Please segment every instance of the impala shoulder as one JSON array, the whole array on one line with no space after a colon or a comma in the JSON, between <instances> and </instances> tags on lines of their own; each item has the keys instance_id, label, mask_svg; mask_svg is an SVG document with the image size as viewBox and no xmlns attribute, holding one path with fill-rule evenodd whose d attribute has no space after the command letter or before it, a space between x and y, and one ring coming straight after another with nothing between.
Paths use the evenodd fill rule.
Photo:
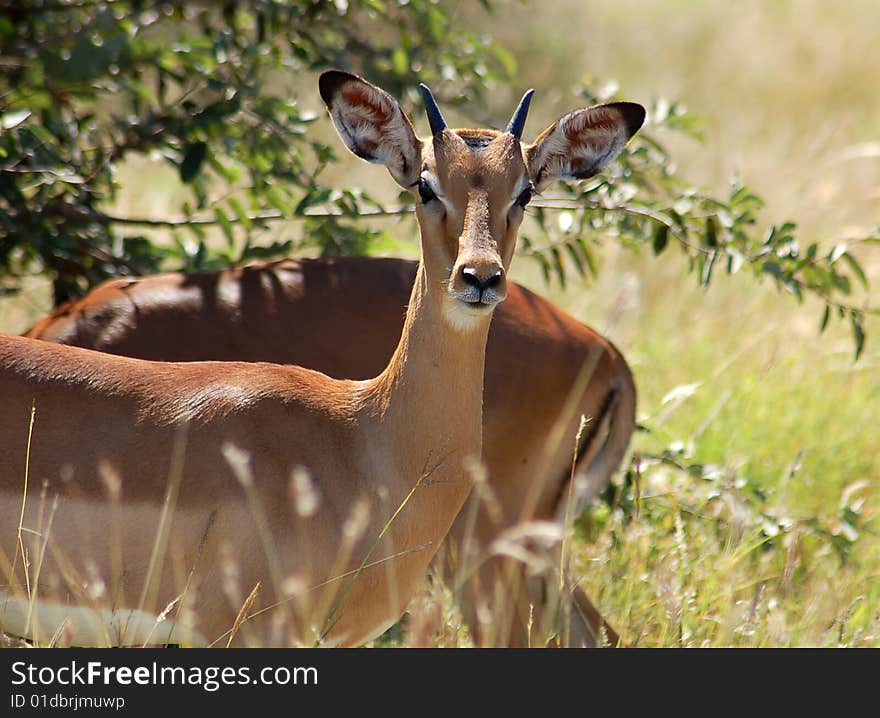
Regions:
<instances>
[{"instance_id":1,"label":"impala shoulder","mask_svg":"<svg viewBox=\"0 0 880 718\"><path fill-rule=\"evenodd\" d=\"M157 390L145 393L141 418L163 424L190 422L204 424L236 416L246 419L258 413L263 423L274 411L280 424L300 416L322 417L344 420L351 415L351 392L348 388L349 382L332 379L319 372L296 366L245 362L192 362L173 364L150 362L156 372Z\"/></svg>"}]
</instances>

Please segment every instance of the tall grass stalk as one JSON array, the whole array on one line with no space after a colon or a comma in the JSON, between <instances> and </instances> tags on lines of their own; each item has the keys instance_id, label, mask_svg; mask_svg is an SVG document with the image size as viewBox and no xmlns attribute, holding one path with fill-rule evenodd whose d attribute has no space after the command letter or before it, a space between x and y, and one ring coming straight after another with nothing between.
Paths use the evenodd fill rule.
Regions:
<instances>
[{"instance_id":1,"label":"tall grass stalk","mask_svg":"<svg viewBox=\"0 0 880 718\"><path fill-rule=\"evenodd\" d=\"M570 474L568 483L563 522L562 539L558 570L558 590L560 598L560 608L561 612L559 629L561 642L564 647L570 647L571 611L571 599L572 592L570 568L571 535L573 519L572 511L575 483L575 475L580 449L580 444L584 433L590 421L586 416L581 415L578 430L575 437Z\"/></svg>"},{"instance_id":2,"label":"tall grass stalk","mask_svg":"<svg viewBox=\"0 0 880 718\"><path fill-rule=\"evenodd\" d=\"M27 497L30 466L31 449L35 416L35 399L32 404L29 421L25 458L24 483L22 492L21 509L18 524L16 549L12 564L10 581L14 581L15 573L19 552L21 553L24 569L24 573L28 598L30 599L31 591L26 552L23 542L22 534Z\"/></svg>"},{"instance_id":3,"label":"tall grass stalk","mask_svg":"<svg viewBox=\"0 0 880 718\"><path fill-rule=\"evenodd\" d=\"M30 594L24 632L30 636L33 629L33 640L35 645L39 645L40 641L36 631L36 625L32 629L31 624L37 600L40 574L51 534L52 525L59 502L57 493L53 499L46 527L42 529L42 515L38 524L37 534L41 540L37 559L34 570L33 583L33 590ZM46 489L45 484L41 496L41 505L44 501Z\"/></svg>"}]
</instances>

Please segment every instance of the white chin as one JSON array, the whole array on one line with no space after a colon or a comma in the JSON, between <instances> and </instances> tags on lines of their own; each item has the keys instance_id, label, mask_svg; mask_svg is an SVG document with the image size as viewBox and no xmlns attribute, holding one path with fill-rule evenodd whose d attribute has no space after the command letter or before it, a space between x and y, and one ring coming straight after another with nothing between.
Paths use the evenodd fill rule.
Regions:
<instances>
[{"instance_id":1,"label":"white chin","mask_svg":"<svg viewBox=\"0 0 880 718\"><path fill-rule=\"evenodd\" d=\"M453 328L459 331L470 331L483 323L492 312L495 305L470 303L457 299L453 299L444 303L444 318Z\"/></svg>"}]
</instances>

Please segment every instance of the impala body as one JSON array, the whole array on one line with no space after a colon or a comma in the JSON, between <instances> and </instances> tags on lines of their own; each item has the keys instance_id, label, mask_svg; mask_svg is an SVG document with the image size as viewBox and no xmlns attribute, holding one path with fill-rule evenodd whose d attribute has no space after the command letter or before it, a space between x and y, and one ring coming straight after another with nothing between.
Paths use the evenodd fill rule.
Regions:
<instances>
[{"instance_id":1,"label":"impala body","mask_svg":"<svg viewBox=\"0 0 880 718\"><path fill-rule=\"evenodd\" d=\"M543 616L553 595L546 583L556 577L544 574L529 587L524 562L513 568L492 553L494 541L528 520L557 520L563 515L580 416L591 420L580 441L576 472L580 502L586 502L605 486L625 450L634 427L635 387L626 361L611 343L534 293L511 282L506 300L495 310L487 341L483 409L483 452L488 492L475 492L452 526L443 556L450 562L467 545L478 562L476 571L461 583L462 608L478 642L491 645L528 643L529 606ZM28 331L26 336L128 356L163 361L237 360L298 364L339 378L364 379L377 375L387 364L399 340L418 263L408 260L353 257L315 260L288 260L216 272L160 275L107 281L83 298L58 308ZM618 642L614 629L601 621L584 593L576 588L570 628L572 645L596 644L601 625L610 643ZM477 607L486 603L488 620L479 621ZM533 627L532 645L541 643L539 629ZM448 564L446 574L462 569Z\"/></svg>"},{"instance_id":2,"label":"impala body","mask_svg":"<svg viewBox=\"0 0 880 718\"><path fill-rule=\"evenodd\" d=\"M262 643L358 644L376 635L400 616L470 492L482 449L482 403L485 348L493 308L507 295L506 274L529 193L557 176L588 177L614 156L643 121L643 109L624 103L581 110L563 117L528 147L519 142L528 102L525 97L507 130L449 130L425 88L433 137L421 141L397 103L387 93L348 73L333 71L321 75L320 92L343 142L358 156L385 164L398 184L416 192L422 251L399 342L388 364L376 377L361 381L336 379L299 366L237 362L162 363L122 357L18 337L0 337L0 458L0 538L10 585L0 603L0 627L31 633L63 615L72 643L85 640L86 607L115 642L206 641L258 634ZM160 634L142 617L160 613Z\"/></svg>"}]
</instances>

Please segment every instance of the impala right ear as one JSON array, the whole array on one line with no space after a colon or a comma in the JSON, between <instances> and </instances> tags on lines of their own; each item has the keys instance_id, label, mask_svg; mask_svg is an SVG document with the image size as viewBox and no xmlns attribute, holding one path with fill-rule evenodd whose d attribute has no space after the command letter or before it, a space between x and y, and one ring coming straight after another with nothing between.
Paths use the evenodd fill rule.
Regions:
<instances>
[{"instance_id":1,"label":"impala right ear","mask_svg":"<svg viewBox=\"0 0 880 718\"><path fill-rule=\"evenodd\" d=\"M403 187L409 188L417 181L420 173L421 143L416 135L412 124L394 98L384 91L353 74L337 70L323 72L319 80L319 91L341 138L349 150L366 161L386 165L393 178Z\"/></svg>"}]
</instances>

